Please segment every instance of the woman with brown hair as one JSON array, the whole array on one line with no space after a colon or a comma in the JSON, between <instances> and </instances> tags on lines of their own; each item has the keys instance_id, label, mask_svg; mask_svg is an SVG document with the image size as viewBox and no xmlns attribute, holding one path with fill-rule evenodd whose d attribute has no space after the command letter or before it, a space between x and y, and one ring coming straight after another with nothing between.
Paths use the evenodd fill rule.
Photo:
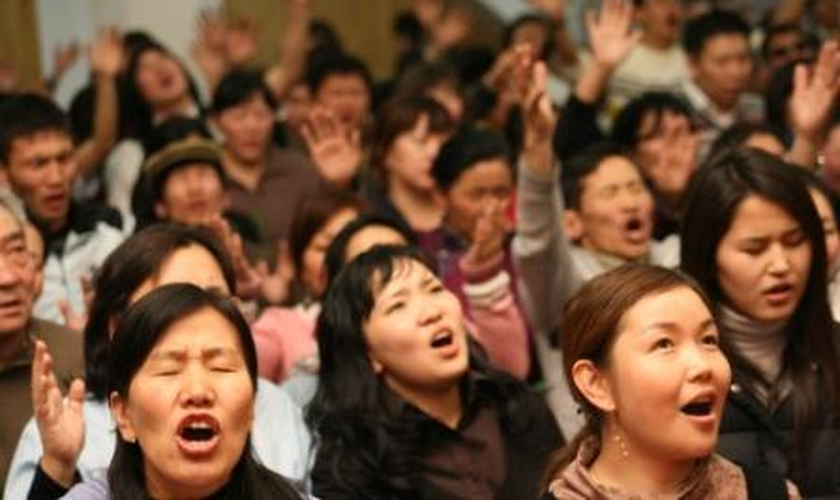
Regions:
<instances>
[{"instance_id":1,"label":"woman with brown hair","mask_svg":"<svg viewBox=\"0 0 840 500\"><path fill-rule=\"evenodd\" d=\"M719 335L709 303L698 286L686 276L658 267L633 264L614 269L588 282L567 304L561 325L565 372L574 396L585 413L586 426L573 441L553 458L546 477L546 499L597 498L601 499L658 498L717 499L768 498L770 494L790 498L799 498L796 488L774 473L758 469L743 469L715 453L719 426L731 376L729 365L719 346Z\"/></svg>"}]
</instances>

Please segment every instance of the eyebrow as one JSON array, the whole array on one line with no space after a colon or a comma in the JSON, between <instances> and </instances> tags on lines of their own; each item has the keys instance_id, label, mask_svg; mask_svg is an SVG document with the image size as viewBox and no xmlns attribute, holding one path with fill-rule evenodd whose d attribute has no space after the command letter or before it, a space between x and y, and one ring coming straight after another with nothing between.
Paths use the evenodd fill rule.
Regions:
<instances>
[{"instance_id":1,"label":"eyebrow","mask_svg":"<svg viewBox=\"0 0 840 500\"><path fill-rule=\"evenodd\" d=\"M672 321L663 321L651 324L644 328L641 333L646 334L657 330L676 331L680 329L677 323ZM703 321L693 333L703 332L716 325L714 319L710 317Z\"/></svg>"},{"instance_id":2,"label":"eyebrow","mask_svg":"<svg viewBox=\"0 0 840 500\"><path fill-rule=\"evenodd\" d=\"M188 357L186 348L180 348L178 349L156 350L149 355L149 361L170 360L183 361ZM238 352L235 348L229 347L211 347L201 349L201 359L212 359L228 355L236 356Z\"/></svg>"},{"instance_id":3,"label":"eyebrow","mask_svg":"<svg viewBox=\"0 0 840 500\"><path fill-rule=\"evenodd\" d=\"M22 229L16 229L10 233L1 237L0 236L0 240L3 244L15 242L19 240L21 241L25 241L24 234Z\"/></svg>"}]
</instances>

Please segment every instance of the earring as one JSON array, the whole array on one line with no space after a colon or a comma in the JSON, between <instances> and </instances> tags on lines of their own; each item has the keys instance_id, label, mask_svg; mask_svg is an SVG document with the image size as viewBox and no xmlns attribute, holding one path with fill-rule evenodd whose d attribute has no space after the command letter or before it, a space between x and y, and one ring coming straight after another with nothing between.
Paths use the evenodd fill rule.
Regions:
<instances>
[{"instance_id":1,"label":"earring","mask_svg":"<svg viewBox=\"0 0 840 500\"><path fill-rule=\"evenodd\" d=\"M628 448L626 443L619 433L617 431L613 438L619 448L620 453L623 458L629 458L629 453Z\"/></svg>"}]
</instances>

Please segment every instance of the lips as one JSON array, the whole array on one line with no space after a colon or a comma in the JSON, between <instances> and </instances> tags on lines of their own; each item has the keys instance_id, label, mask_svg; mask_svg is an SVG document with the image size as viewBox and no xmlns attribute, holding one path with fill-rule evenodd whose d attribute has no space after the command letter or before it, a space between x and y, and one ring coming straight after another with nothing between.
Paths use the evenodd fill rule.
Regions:
<instances>
[{"instance_id":1,"label":"lips","mask_svg":"<svg viewBox=\"0 0 840 500\"><path fill-rule=\"evenodd\" d=\"M680 412L694 422L703 425L715 424L718 420L718 416L716 410L718 399L716 392L712 390L706 390L695 395L680 407Z\"/></svg>"},{"instance_id":2,"label":"lips","mask_svg":"<svg viewBox=\"0 0 840 500\"><path fill-rule=\"evenodd\" d=\"M217 449L221 439L221 431L219 422L213 416L206 414L191 414L181 420L178 426L176 438L179 450L185 455L190 458L197 459L208 457Z\"/></svg>"},{"instance_id":3,"label":"lips","mask_svg":"<svg viewBox=\"0 0 840 500\"><path fill-rule=\"evenodd\" d=\"M763 294L772 305L781 305L787 302L793 298L794 287L792 283L784 282L775 285L763 291Z\"/></svg>"},{"instance_id":4,"label":"lips","mask_svg":"<svg viewBox=\"0 0 840 500\"><path fill-rule=\"evenodd\" d=\"M649 235L648 227L640 216L631 216L624 224L624 231L626 239L632 243L637 244L647 243Z\"/></svg>"},{"instance_id":5,"label":"lips","mask_svg":"<svg viewBox=\"0 0 840 500\"><path fill-rule=\"evenodd\" d=\"M432 335L429 344L435 353L445 358L454 358L460 353L460 346L455 333L452 329L446 328L441 328Z\"/></svg>"}]
</instances>

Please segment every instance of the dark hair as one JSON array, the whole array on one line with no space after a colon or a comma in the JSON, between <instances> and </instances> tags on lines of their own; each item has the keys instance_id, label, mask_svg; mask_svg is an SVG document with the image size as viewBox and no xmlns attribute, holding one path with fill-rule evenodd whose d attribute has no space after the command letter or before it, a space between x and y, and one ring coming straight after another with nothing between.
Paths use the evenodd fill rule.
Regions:
<instances>
[{"instance_id":1,"label":"dark hair","mask_svg":"<svg viewBox=\"0 0 840 500\"><path fill-rule=\"evenodd\" d=\"M494 131L468 125L457 131L441 148L433 164L432 174L441 191L447 192L462 174L480 162L499 159L507 162L509 167L512 160L510 150L503 136Z\"/></svg>"},{"instance_id":2,"label":"dark hair","mask_svg":"<svg viewBox=\"0 0 840 500\"><path fill-rule=\"evenodd\" d=\"M709 155L711 156L722 153L729 150L745 147L750 138L756 135L768 135L774 137L784 146L785 142L783 134L777 127L765 122L736 122L721 133L712 144L709 150Z\"/></svg>"},{"instance_id":3,"label":"dark hair","mask_svg":"<svg viewBox=\"0 0 840 500\"><path fill-rule=\"evenodd\" d=\"M555 37L555 26L548 18L540 14L528 13L519 16L509 23L505 28L503 35L503 46L508 48L512 46L514 36L517 30L526 25L533 24L537 24L546 30L547 36L545 45L541 47L536 47L536 54L540 59L545 60L550 56L553 50Z\"/></svg>"},{"instance_id":4,"label":"dark hair","mask_svg":"<svg viewBox=\"0 0 840 500\"><path fill-rule=\"evenodd\" d=\"M292 220L289 233L289 249L291 258L298 275L297 283L294 284L297 293L293 293L294 299L302 299L313 291L304 289L303 284L300 280L300 275L303 268L303 255L315 236L333 216L343 209L354 209L361 212L364 206L359 198L353 193L349 191L331 188L322 188L317 195L307 198L301 205Z\"/></svg>"},{"instance_id":5,"label":"dark hair","mask_svg":"<svg viewBox=\"0 0 840 500\"><path fill-rule=\"evenodd\" d=\"M235 290L235 277L230 257L212 232L204 228L189 227L175 224L157 224L141 231L126 240L110 254L94 277L93 284L95 295L90 307L88 320L84 332L84 346L86 385L89 392L98 400L104 400L107 396L107 364L110 333L114 323L118 323L124 311L128 308L132 295L144 281L155 276L163 264L175 251L195 245L205 248L217 260L231 293Z\"/></svg>"},{"instance_id":6,"label":"dark hair","mask_svg":"<svg viewBox=\"0 0 840 500\"><path fill-rule=\"evenodd\" d=\"M722 35L742 35L746 40L750 34L750 25L738 14L734 12L720 9L715 9L689 20L684 27L682 42L683 48L689 56L695 58L700 56L705 48L707 42L714 37Z\"/></svg>"},{"instance_id":7,"label":"dark hair","mask_svg":"<svg viewBox=\"0 0 840 500\"><path fill-rule=\"evenodd\" d=\"M152 109L140 92L136 80L141 60L144 54L150 51L156 51L176 61L182 72L188 88L189 93L198 106L200 102L198 90L194 80L181 62L161 44L153 39L145 41L140 41L134 48L129 56L122 88L121 96L124 100L121 109L125 115L120 117L123 134L129 137L144 139L152 128Z\"/></svg>"},{"instance_id":8,"label":"dark hair","mask_svg":"<svg viewBox=\"0 0 840 500\"><path fill-rule=\"evenodd\" d=\"M698 281L718 309L726 300L718 280L716 254L721 241L729 230L738 208L748 196L759 196L779 206L798 222L810 242L811 264L806 288L787 326L788 337L782 360L781 374L788 376L797 390L792 393L794 413L795 451L794 463L798 472L804 471L806 451L810 444L809 429L817 417L817 403L822 394L817 394L819 376L823 375L827 385L825 394L831 395L835 416L840 414L838 391L838 370L837 349L831 314L827 298L827 265L822 224L805 185L795 168L775 156L755 149L745 148L722 154L700 169L688 192L681 231L681 269ZM740 383L753 392L765 381L749 359L732 346L725 332L721 337L722 347L733 367L733 372L741 377ZM811 366L821 367L818 375Z\"/></svg>"},{"instance_id":9,"label":"dark hair","mask_svg":"<svg viewBox=\"0 0 840 500\"><path fill-rule=\"evenodd\" d=\"M453 130L454 125L451 118L445 109L433 99L421 95L407 96L395 97L382 106L375 121L371 157L374 180L384 184L386 179L385 158L396 139L401 135L413 129L417 124L421 117L427 117L429 122L428 129L431 134L447 134Z\"/></svg>"},{"instance_id":10,"label":"dark hair","mask_svg":"<svg viewBox=\"0 0 840 500\"><path fill-rule=\"evenodd\" d=\"M800 34L804 42L805 34L801 26L795 23L783 23L779 24L772 24L765 30L764 37L761 44L760 51L762 57L765 61L769 59L770 53L769 53L771 42L775 37L782 35L794 33Z\"/></svg>"},{"instance_id":11,"label":"dark hair","mask_svg":"<svg viewBox=\"0 0 840 500\"><path fill-rule=\"evenodd\" d=\"M155 153L173 142L181 140L191 136L198 136L203 138L212 139L212 134L204 121L198 119L179 116L174 116L163 121L151 129L144 143L144 150L146 158L150 157Z\"/></svg>"},{"instance_id":12,"label":"dark hair","mask_svg":"<svg viewBox=\"0 0 840 500\"><path fill-rule=\"evenodd\" d=\"M681 99L675 95L667 92L647 92L630 101L622 110L616 118L611 135L613 141L620 145L633 150L643 141L651 136L641 136L642 124L647 117L652 115L654 120L652 134L658 133L665 114L670 113L684 117L691 123L693 122L692 113L687 104Z\"/></svg>"},{"instance_id":13,"label":"dark hair","mask_svg":"<svg viewBox=\"0 0 840 500\"><path fill-rule=\"evenodd\" d=\"M34 93L28 93L13 96L7 99L0 105L0 161L7 164L14 140L23 137L29 137L44 132L55 132L66 134L68 138L72 140L72 135L69 121L66 115L52 100Z\"/></svg>"},{"instance_id":14,"label":"dark hair","mask_svg":"<svg viewBox=\"0 0 840 500\"><path fill-rule=\"evenodd\" d=\"M110 345L108 369L108 393L118 393L124 401L128 401L131 382L155 347L175 323L205 309L210 309L221 315L236 331L254 394L257 389L257 357L254 343L249 326L232 300L190 284L171 284L160 287L149 293L130 308L116 330ZM213 497L230 498L298 498L292 487L279 477L267 471L254 459L247 441L229 482ZM117 444L108 471L108 479L110 490L119 492L120 498L135 499L148 499L144 468L143 452L138 444L126 442L118 432Z\"/></svg>"},{"instance_id":15,"label":"dark hair","mask_svg":"<svg viewBox=\"0 0 840 500\"><path fill-rule=\"evenodd\" d=\"M376 300L374 288L386 283L407 265L428 266L414 249L407 247L377 246L359 256L344 267L328 289L316 328L319 349L320 367L318 388L306 414L307 424L318 437L318 454L326 463L334 481L360 498L415 498L420 477L419 464L425 430L422 418L394 410L394 395L374 372L370 364L363 327L373 308ZM489 389L492 404L498 409L502 427L513 433L523 432L534 426L532 399L528 397L524 387L509 376L491 369L478 354L475 344L470 344L470 370L480 376ZM364 474L374 469L376 474Z\"/></svg>"},{"instance_id":16,"label":"dark hair","mask_svg":"<svg viewBox=\"0 0 840 500\"><path fill-rule=\"evenodd\" d=\"M465 101L462 85L454 68L444 62L422 62L414 65L400 77L394 90L394 98L427 96L432 89L441 85L449 86Z\"/></svg>"},{"instance_id":17,"label":"dark hair","mask_svg":"<svg viewBox=\"0 0 840 500\"><path fill-rule=\"evenodd\" d=\"M563 370L572 395L583 411L585 418L585 426L567 446L556 453L549 463L544 481L546 485L558 475L562 469L572 461L583 441L590 436L599 436L603 422L599 410L591 404L575 385L572 373L574 364L580 360L589 360L600 368L608 367L612 349L618 335L623 318L640 300L686 286L697 294L711 311L712 307L702 290L696 282L684 274L658 266L635 263L629 263L604 273L586 282L565 304L560 329L562 333Z\"/></svg>"},{"instance_id":18,"label":"dark hair","mask_svg":"<svg viewBox=\"0 0 840 500\"><path fill-rule=\"evenodd\" d=\"M597 170L606 159L614 157L624 158L638 168L635 162L625 149L611 142L601 142L588 147L571 158L562 168L560 181L566 207L573 209L579 209L583 187L586 178ZM640 178L643 178L641 171L639 171Z\"/></svg>"},{"instance_id":19,"label":"dark hair","mask_svg":"<svg viewBox=\"0 0 840 500\"><path fill-rule=\"evenodd\" d=\"M239 106L255 96L260 96L272 110L276 109L278 104L274 95L267 86L260 71L239 69L228 72L218 84L214 93L211 108L213 113L217 115L233 107Z\"/></svg>"},{"instance_id":20,"label":"dark hair","mask_svg":"<svg viewBox=\"0 0 840 500\"><path fill-rule=\"evenodd\" d=\"M371 93L373 88L373 80L370 71L363 61L355 56L342 52L330 52L326 53L322 52L320 56L314 59L308 68L306 76L306 83L313 95L316 95L325 81L330 77L336 75L349 76L357 76L362 79L369 93Z\"/></svg>"},{"instance_id":21,"label":"dark hair","mask_svg":"<svg viewBox=\"0 0 840 500\"><path fill-rule=\"evenodd\" d=\"M415 245L416 237L412 230L399 220L370 213L372 214L362 214L354 220L349 223L335 236L326 253L325 260L328 284L332 282L347 262L346 255L348 245L354 236L367 228L376 226L389 228L402 236L409 245Z\"/></svg>"}]
</instances>

